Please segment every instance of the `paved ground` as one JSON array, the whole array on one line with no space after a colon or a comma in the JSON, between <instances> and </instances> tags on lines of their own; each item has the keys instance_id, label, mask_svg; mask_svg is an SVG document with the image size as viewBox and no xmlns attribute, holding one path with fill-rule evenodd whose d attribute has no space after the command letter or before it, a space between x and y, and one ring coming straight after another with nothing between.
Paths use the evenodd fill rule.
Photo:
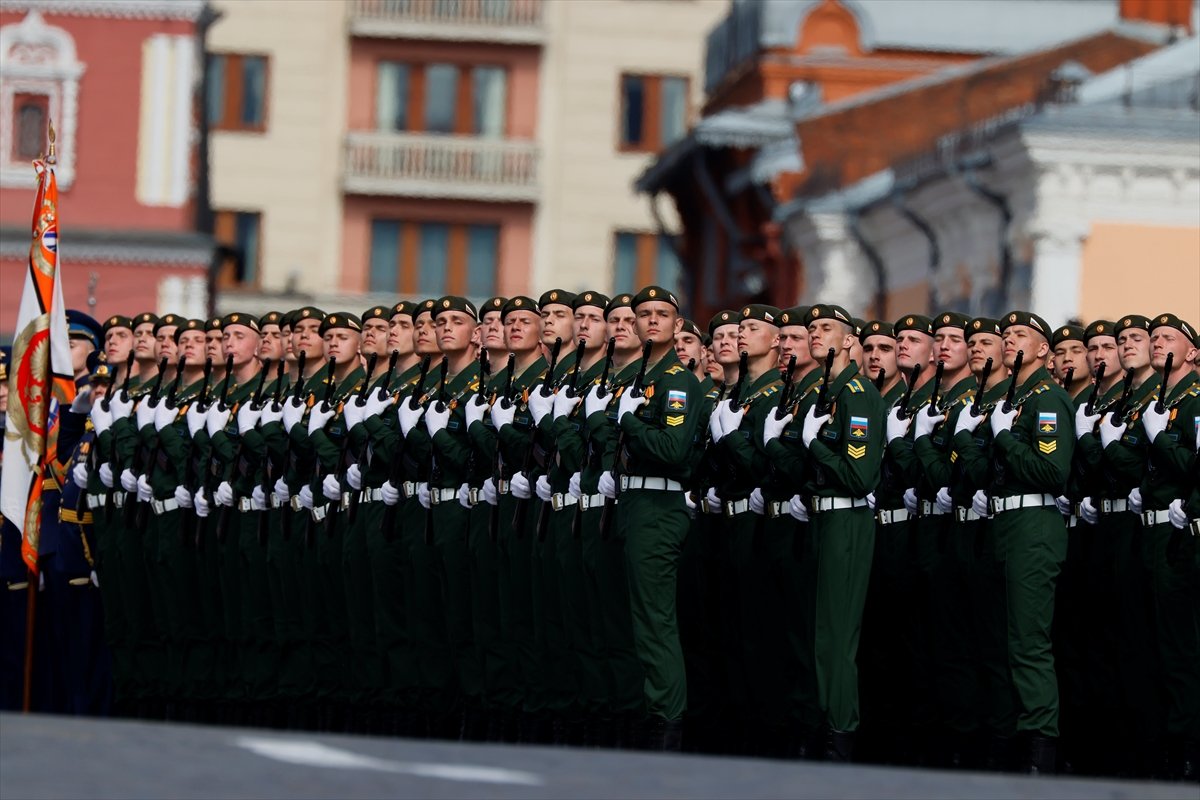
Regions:
<instances>
[{"instance_id":1,"label":"paved ground","mask_svg":"<svg viewBox=\"0 0 1200 800\"><path fill-rule=\"evenodd\" d=\"M1128 798L1197 800L1195 786L1052 779L752 760L511 746L461 744L346 736L289 734L272 731L0 714L0 798L289 798L573 798L766 798L799 797L852 798Z\"/></svg>"}]
</instances>

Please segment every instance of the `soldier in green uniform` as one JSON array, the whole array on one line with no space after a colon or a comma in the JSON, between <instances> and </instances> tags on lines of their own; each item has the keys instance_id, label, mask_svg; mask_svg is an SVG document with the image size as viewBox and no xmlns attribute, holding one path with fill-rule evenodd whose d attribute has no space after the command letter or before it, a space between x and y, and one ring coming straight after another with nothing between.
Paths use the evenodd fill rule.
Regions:
<instances>
[{"instance_id":1,"label":"soldier in green uniform","mask_svg":"<svg viewBox=\"0 0 1200 800\"><path fill-rule=\"evenodd\" d=\"M862 339L866 366L865 373L879 388L885 407L889 408L900 399L906 387L898 363L896 335L892 323L874 319L864 325ZM880 373L884 376L880 384Z\"/></svg>"}]
</instances>

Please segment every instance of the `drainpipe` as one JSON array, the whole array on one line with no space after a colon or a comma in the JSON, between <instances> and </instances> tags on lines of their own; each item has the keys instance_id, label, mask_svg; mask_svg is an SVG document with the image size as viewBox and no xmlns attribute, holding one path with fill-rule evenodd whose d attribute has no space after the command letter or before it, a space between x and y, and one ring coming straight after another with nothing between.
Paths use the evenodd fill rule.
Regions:
<instances>
[{"instance_id":1,"label":"drainpipe","mask_svg":"<svg viewBox=\"0 0 1200 800\"><path fill-rule=\"evenodd\" d=\"M929 261L928 268L929 274L928 313L936 313L939 304L936 279L940 269L941 254L939 242L936 233L930 224L905 204L904 195L908 189L897 189L891 196L890 200L895 210L919 231L927 240L929 244Z\"/></svg>"},{"instance_id":2,"label":"drainpipe","mask_svg":"<svg viewBox=\"0 0 1200 800\"><path fill-rule=\"evenodd\" d=\"M860 225L861 215L861 209L851 209L846 212L850 231L856 242L866 257L876 278L877 286L873 303L874 309L874 316L879 319L884 319L886 312L887 288L887 279L885 265L876 248L865 238Z\"/></svg>"},{"instance_id":3,"label":"drainpipe","mask_svg":"<svg viewBox=\"0 0 1200 800\"><path fill-rule=\"evenodd\" d=\"M992 162L991 155L984 155L959 161L955 167L970 190L995 207L999 213L1002 221L998 242L1001 260L999 286L1007 307L1009 285L1013 271L1011 246L1009 242L1009 230L1013 216L1007 196L981 183L976 174L977 169L990 166Z\"/></svg>"}]
</instances>

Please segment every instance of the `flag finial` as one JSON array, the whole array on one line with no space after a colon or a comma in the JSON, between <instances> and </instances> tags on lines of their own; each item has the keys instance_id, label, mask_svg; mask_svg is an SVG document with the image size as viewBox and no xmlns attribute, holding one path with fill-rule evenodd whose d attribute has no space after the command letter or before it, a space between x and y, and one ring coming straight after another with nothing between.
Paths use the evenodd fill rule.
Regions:
<instances>
[{"instance_id":1,"label":"flag finial","mask_svg":"<svg viewBox=\"0 0 1200 800\"><path fill-rule=\"evenodd\" d=\"M56 135L52 120L51 120L48 125L49 152L46 160L48 164L53 165L56 163L55 151Z\"/></svg>"}]
</instances>

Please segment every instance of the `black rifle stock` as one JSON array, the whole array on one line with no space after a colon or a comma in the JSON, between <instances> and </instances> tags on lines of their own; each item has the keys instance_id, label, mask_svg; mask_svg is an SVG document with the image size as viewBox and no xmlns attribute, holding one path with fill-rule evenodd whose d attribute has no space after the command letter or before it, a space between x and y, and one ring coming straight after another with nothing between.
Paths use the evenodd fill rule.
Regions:
<instances>
[{"instance_id":1,"label":"black rifle stock","mask_svg":"<svg viewBox=\"0 0 1200 800\"><path fill-rule=\"evenodd\" d=\"M782 376L783 385L780 394L779 402L774 412L774 419L779 420L786 416L786 411L790 403L790 398L793 382L793 374L797 359L795 355L791 355L787 365L782 371Z\"/></svg>"},{"instance_id":2,"label":"black rifle stock","mask_svg":"<svg viewBox=\"0 0 1200 800\"><path fill-rule=\"evenodd\" d=\"M1114 423L1118 423L1124 419L1129 410L1130 399L1133 391L1133 382L1135 377L1135 373L1133 369L1128 369L1123 379L1122 392L1116 404L1114 404L1114 410L1112 416Z\"/></svg>"},{"instance_id":3,"label":"black rifle stock","mask_svg":"<svg viewBox=\"0 0 1200 800\"><path fill-rule=\"evenodd\" d=\"M346 403L353 403L359 407L365 406L370 389L370 377L373 373L378 360L378 355L374 353L369 355L365 376L357 394L354 398L348 399ZM338 458L332 474L336 474L347 467L346 458L349 447L349 429L345 426L343 418L343 425L345 429L340 444ZM327 536L332 536L335 531L337 515L341 507L340 501L336 502L330 501L325 520L325 529ZM347 505L351 502L352 493L347 488Z\"/></svg>"},{"instance_id":4,"label":"black rifle stock","mask_svg":"<svg viewBox=\"0 0 1200 800\"><path fill-rule=\"evenodd\" d=\"M629 390L636 397L642 395L645 376L652 347L652 341L647 340L644 345L638 372ZM627 438L624 429L620 427L618 418L618 435L612 472L617 491L619 495L622 469L621 461ZM610 538L615 504L614 498L606 497L603 506L600 521L600 527L601 539L606 541ZM741 383L744 373L738 377Z\"/></svg>"},{"instance_id":5,"label":"black rifle stock","mask_svg":"<svg viewBox=\"0 0 1200 800\"><path fill-rule=\"evenodd\" d=\"M882 393L883 388L886 377L885 370L881 367L878 371L875 377L874 382L875 387L878 392Z\"/></svg>"},{"instance_id":6,"label":"black rifle stock","mask_svg":"<svg viewBox=\"0 0 1200 800\"><path fill-rule=\"evenodd\" d=\"M940 398L941 384L944 376L945 366L945 362L939 360L936 365L932 391L930 395L929 408L936 412Z\"/></svg>"},{"instance_id":7,"label":"black rifle stock","mask_svg":"<svg viewBox=\"0 0 1200 800\"><path fill-rule=\"evenodd\" d=\"M1023 350L1018 350L1015 359L1010 382L1002 408L1005 413L1010 412L1013 408L1019 380L1019 373L1023 363L1024 354Z\"/></svg>"},{"instance_id":8,"label":"black rifle stock","mask_svg":"<svg viewBox=\"0 0 1200 800\"><path fill-rule=\"evenodd\" d=\"M388 481L398 492L402 490L404 471L405 438L402 431L397 430L398 437L396 450L390 463ZM426 354L421 361L417 382L411 394L407 401L411 410L417 408L431 362L431 357ZM390 542L394 536L396 519L400 508L399 500L395 505L385 507L381 527L386 540Z\"/></svg>"},{"instance_id":9,"label":"black rifle stock","mask_svg":"<svg viewBox=\"0 0 1200 800\"><path fill-rule=\"evenodd\" d=\"M1173 368L1174 352L1168 352L1164 364L1161 382L1155 407L1156 413L1163 413L1165 409L1166 396L1168 389L1168 382L1169 376Z\"/></svg>"},{"instance_id":10,"label":"black rifle stock","mask_svg":"<svg viewBox=\"0 0 1200 800\"><path fill-rule=\"evenodd\" d=\"M1066 372L1063 379L1062 386L1065 389L1069 389L1074 377L1075 369L1074 367L1069 367Z\"/></svg>"},{"instance_id":11,"label":"black rifle stock","mask_svg":"<svg viewBox=\"0 0 1200 800\"><path fill-rule=\"evenodd\" d=\"M970 413L974 416L980 416L983 403L983 398L991 372L993 368L993 360L990 356L986 361L980 376L977 391L973 401Z\"/></svg>"},{"instance_id":12,"label":"black rifle stock","mask_svg":"<svg viewBox=\"0 0 1200 800\"><path fill-rule=\"evenodd\" d=\"M505 404L510 403L515 370L515 355L510 352L506 368L506 376L504 389L499 398L493 401L502 403L502 408L506 408ZM499 437L497 431L496 447L493 464L492 479L498 492L502 479L504 466ZM489 538L493 543L498 540L499 532L499 501L489 509Z\"/></svg>"},{"instance_id":13,"label":"black rifle stock","mask_svg":"<svg viewBox=\"0 0 1200 800\"><path fill-rule=\"evenodd\" d=\"M832 378L833 365L835 357L835 350L831 347L827 352L821 384L819 388L815 406L817 415L825 414L828 410L828 391Z\"/></svg>"},{"instance_id":14,"label":"black rifle stock","mask_svg":"<svg viewBox=\"0 0 1200 800\"><path fill-rule=\"evenodd\" d=\"M550 360L545 379L538 390L542 398L552 393L550 387L561 351L562 340L559 336L552 345ZM515 502L513 518L514 531L517 538L523 538L528 509L531 498L517 498ZM537 430L535 425L530 427L530 440L523 459L522 471L527 480L536 462L535 451L535 445L537 438Z\"/></svg>"},{"instance_id":15,"label":"black rifle stock","mask_svg":"<svg viewBox=\"0 0 1200 800\"><path fill-rule=\"evenodd\" d=\"M1101 386L1106 370L1107 362L1102 361L1097 367L1093 378L1094 382L1085 407L1085 414L1091 416L1094 412L1095 406L1098 399Z\"/></svg>"},{"instance_id":16,"label":"black rifle stock","mask_svg":"<svg viewBox=\"0 0 1200 800\"><path fill-rule=\"evenodd\" d=\"M614 355L616 342L615 337L611 337L607 342L604 362L598 384L602 393L607 393L607 383ZM577 540L581 538L582 532L582 525L583 505L582 500L576 506L571 527L572 538ZM597 456L594 450L592 441L589 436L585 453L583 464L585 468L593 465Z\"/></svg>"},{"instance_id":17,"label":"black rifle stock","mask_svg":"<svg viewBox=\"0 0 1200 800\"><path fill-rule=\"evenodd\" d=\"M390 355L388 367L383 379L379 385L380 397L386 396L387 390L390 385L399 357L399 351L393 350ZM365 464L370 444L370 435L364 437L363 443L356 454L355 463L359 464L360 474L365 476ZM358 507L361 495L359 491L351 491L348 506L348 522L353 525L356 520Z\"/></svg>"},{"instance_id":18,"label":"black rifle stock","mask_svg":"<svg viewBox=\"0 0 1200 800\"><path fill-rule=\"evenodd\" d=\"M905 391L903 395L898 409L900 418L903 418L907 416L912 394L915 388L915 384L923 369L923 365L919 364L914 364L911 369L909 374Z\"/></svg>"}]
</instances>

